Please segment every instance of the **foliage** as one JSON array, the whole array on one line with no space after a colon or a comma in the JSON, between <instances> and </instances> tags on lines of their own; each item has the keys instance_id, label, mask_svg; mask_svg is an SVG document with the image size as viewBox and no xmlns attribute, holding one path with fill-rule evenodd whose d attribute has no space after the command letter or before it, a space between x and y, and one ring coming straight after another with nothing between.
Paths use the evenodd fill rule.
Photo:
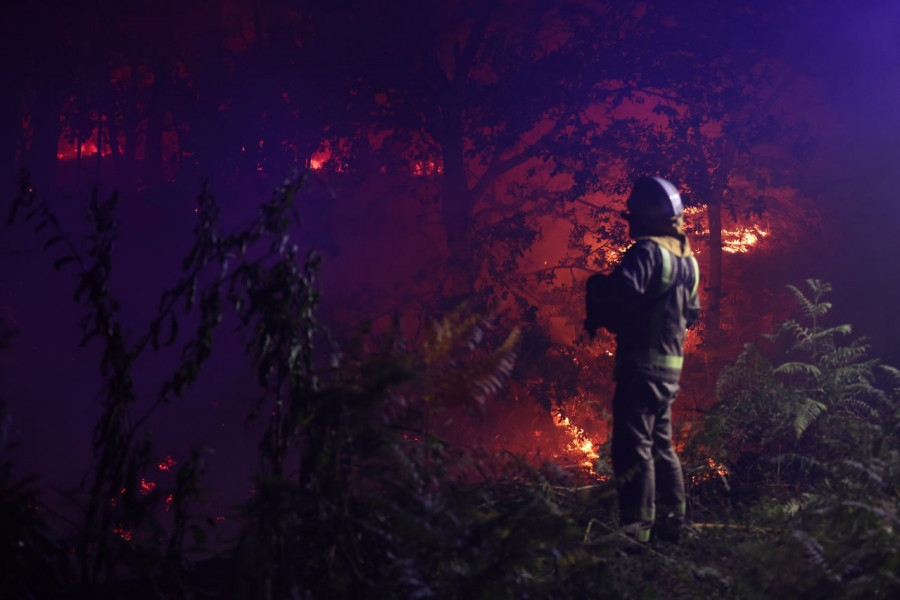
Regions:
<instances>
[{"instance_id":1,"label":"foliage","mask_svg":"<svg viewBox=\"0 0 900 600\"><path fill-rule=\"evenodd\" d=\"M103 382L103 410L94 430L95 467L91 484L87 487L83 518L74 543L78 585L89 591L107 582L123 564L145 579L158 568L176 578L183 568L186 533L202 548L206 536L201 520L191 514L191 504L197 497L203 469L203 451L199 447L181 460L169 497L171 523L166 527L156 509L165 496L160 488L146 492L141 485L154 457L151 434L146 425L152 415L186 393L211 355L214 331L222 324L226 299L231 304L242 324L253 332L246 347L255 364L263 393L255 408L269 401L280 407L282 389L289 378L302 386L300 393L316 385L311 373L311 344L316 331L311 313L318 297L310 281L317 262L313 255L302 268L296 259L297 247L289 242L293 194L299 182L288 180L259 211L257 219L237 233L223 234L218 229L219 207L206 188L198 197L195 244L183 262L181 278L175 286L162 294L156 315L133 344L119 316L119 303L109 288L117 226L115 215L117 196L104 200L94 191L89 213L93 229L86 254L82 255L66 235L48 204L39 200L25 172L21 175L19 196L13 204L9 219L12 223L22 210L37 232L50 231L44 249L62 248L62 255L53 262L57 270L78 263L75 300L84 303L83 345L98 337L102 345L100 372ZM152 400L137 398L132 375L142 353L177 345L181 305L187 313L196 308L194 334L181 341L179 362ZM274 410L264 442L269 451L263 454L266 472L281 473L288 444L284 431L294 426L295 412Z\"/></svg>"},{"instance_id":2,"label":"foliage","mask_svg":"<svg viewBox=\"0 0 900 600\"><path fill-rule=\"evenodd\" d=\"M478 415L515 374L513 364L524 343L516 330L505 336L485 314L464 304L435 321L420 344L407 343L398 331L363 331L340 350L316 317L315 254L303 261L292 241L294 179L280 187L251 224L232 234L218 230L218 205L207 189L200 194L195 240L177 283L165 293L145 333L128 345L109 283L115 234L115 197L91 203L94 229L86 255L76 253L52 213L24 179L15 209L49 233L48 248L64 248L57 267L78 263L77 294L85 308L84 338L100 341L104 407L95 432L95 469L82 503L83 520L69 536L32 507L41 506L32 483L12 480L8 461L1 472L4 568L0 590L14 597L76 592L85 597L345 598L351 596L395 598L620 598L889 597L898 590L897 491L900 480L900 449L892 435L899 422L900 372L867 358L863 341L843 343L849 327L824 327L829 285L809 279L806 290L790 288L801 310L769 337L780 357L773 361L759 346L750 346L719 378L720 399L692 444L691 474L711 456L729 470L730 492L720 490L721 508L695 505L695 516L706 517L678 547L656 541L648 548L637 547L618 529L614 485L610 480L586 480L553 464L534 465L512 455L493 455L477 447L449 444L438 433L461 414ZM159 492L145 496L132 492L154 451L146 416L161 409L174 411L214 350L214 333L229 319L245 332L245 355L254 368L260 394L246 400L249 419L267 418L260 442L256 491L242 504L239 536L203 560L187 550L204 546L204 518L192 508L202 486L202 448L184 460L173 487L173 512L167 522L159 521ZM141 403L130 382L143 351L178 348L181 358L155 398ZM193 323L195 332L179 346L179 322ZM716 482L699 478L691 484L694 499L705 499L697 491ZM192 319L174 308L187 305Z\"/></svg>"},{"instance_id":3,"label":"foliage","mask_svg":"<svg viewBox=\"0 0 900 600\"><path fill-rule=\"evenodd\" d=\"M832 307L824 298L832 288L819 280L806 281L807 291L789 285L798 308L798 318L785 321L766 339L778 349L778 359L773 364L757 344L749 344L731 367L724 369L717 383L718 402L707 421L709 435L725 438L724 432L730 432L721 454L734 466L752 455L776 458L775 468L755 483L767 486L788 486L794 494L809 491L809 482L819 479L816 466L842 456L848 448L854 448L859 458L867 458L875 452L875 443L892 410L888 395L877 386L877 360L867 357L868 346L864 340L840 341L852 332L849 325L823 327L822 321Z\"/></svg>"},{"instance_id":4,"label":"foliage","mask_svg":"<svg viewBox=\"0 0 900 600\"><path fill-rule=\"evenodd\" d=\"M179 3L169 0L132 7L103 1L89 14L67 9L17 30L25 56L9 65L29 65L21 93L11 100L22 158L36 170L43 163L44 189L70 169L77 189L107 173L167 212L182 208L168 202L173 182L191 182L201 173L240 191L270 184L289 164L322 163L322 173L343 190L345 202L314 202L316 247L342 255L348 270L363 247L358 236L340 236L349 215L374 214L381 234L405 260L408 291L368 301L355 292L344 300L348 310L368 318L402 311L423 325L467 297L495 305L504 328L530 321L523 335L538 337L552 324L558 352L578 334L581 308L577 292L586 273L608 269L628 238L618 212L631 172L645 170L672 176L695 206L724 196L733 213L747 218L775 205L777 192L793 185L791 165L754 147L777 138L781 147L795 143L793 123L771 118L771 100L780 81L796 81L771 60L769 45L761 45L782 12L729 4L710 9L695 2L668 6L646 2L590 3L575 1L490 2L462 0L440 3L285 2ZM722 169L727 140L747 161L734 165L735 176L707 194ZM535 381L553 378L547 363L519 361ZM428 252L422 261L407 245L413 221ZM707 279L711 299L730 286ZM406 212L408 220L384 217L386 208ZM86 157L71 155L87 141ZM773 218L772 223L795 223L799 219ZM90 143L109 149L91 155ZM561 397L579 396L571 386ZM152 33L140 24L155 23ZM384 199L372 191L384 187Z\"/></svg>"},{"instance_id":5,"label":"foliage","mask_svg":"<svg viewBox=\"0 0 900 600\"><path fill-rule=\"evenodd\" d=\"M817 279L808 279L804 289L788 286L797 304L797 317L781 324L774 333L765 337L773 346L768 354L755 344L748 345L733 365L722 372L717 385L719 400L708 416L705 429L692 440L694 456L714 454L727 471L727 488L720 488L725 504L716 507L709 501L705 507L720 517L735 518L773 533L775 552L765 555L754 553L758 568L770 574L769 594L832 598L892 597L900 588L896 573L900 552L896 534L900 461L900 449L896 435L900 414L900 371L868 357L865 340L842 341L851 331L850 325L822 326L832 304L824 300L832 286Z\"/></svg>"}]
</instances>

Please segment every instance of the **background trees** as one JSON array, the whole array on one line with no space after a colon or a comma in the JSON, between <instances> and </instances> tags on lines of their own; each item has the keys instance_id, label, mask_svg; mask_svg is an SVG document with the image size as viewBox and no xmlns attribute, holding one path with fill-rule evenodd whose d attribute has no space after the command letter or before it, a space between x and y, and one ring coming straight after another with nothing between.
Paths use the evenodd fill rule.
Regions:
<instances>
[{"instance_id":1,"label":"background trees","mask_svg":"<svg viewBox=\"0 0 900 600\"><path fill-rule=\"evenodd\" d=\"M9 33L19 59L4 67L24 81L13 103L19 116L8 144L60 208L85 208L88 202L65 195L101 181L122 188L122 221L147 237L140 242L149 267L136 270L132 284L146 278L187 241L192 197L204 176L223 183L219 193L226 220L243 220L257 197L282 180L291 164L309 168L315 176L298 200L306 220L300 244L319 247L332 267L324 271L324 315L337 331L368 319L382 327L395 314L411 339L421 335L430 319L467 296L495 305L505 324L523 326L525 344L515 396L572 414L576 403L602 402L606 369L596 369L611 348L608 338L589 348L575 344L581 321L581 281L590 271L608 269L628 242L618 214L634 172L660 173L680 184L691 207L690 222L705 268L706 333L692 337L691 350L698 366L726 360L739 348L703 343L747 339L764 325L786 268L775 253L809 230L803 182L796 174L809 147L803 120L816 99L787 58L775 52L789 33L776 29L790 10L740 4L708 10L691 4L668 7L651 2L462 2L430 3L196 3L187 8L164 2L136 9L97 1L88 12L55 12L45 20L21 7L25 27ZM692 407L711 403L715 367L687 386ZM743 243L744 254L721 254L750 231L757 241ZM37 317L16 305L16 318Z\"/></svg>"},{"instance_id":2,"label":"background trees","mask_svg":"<svg viewBox=\"0 0 900 600\"><path fill-rule=\"evenodd\" d=\"M0 321L20 331L2 371L14 438L47 440L30 455L56 484L97 466L73 571L70 539L46 535L46 522L33 516L34 497L2 459L6 574L43 573L51 594L75 581L97 581L98 565L127 566L148 580L158 567L177 575L180 549L199 544L219 515L210 503L188 511L201 480L222 491L222 498L253 499L229 522L245 534L233 548L249 564L247 586L291 589L313 581L305 591L313 596L389 589L396 595L474 595L473 581L491 594L657 596L683 585L699 595L821 596L852 580L861 595L893 586L896 565L896 451L891 371L882 387L861 344L774 364L769 354L745 354L722 380L711 424L722 426L690 464L695 497L718 520L745 518L755 529L716 527L711 535L675 558L654 553L630 562L619 559L610 483L584 465L603 440L610 341L575 343L582 322L581 281L591 271L608 269L628 243L619 215L632 175L651 171L672 178L684 190L692 236L705 269L706 328L689 339L688 371L679 408L705 410L715 399L718 365L731 362L743 342L783 319L781 284L823 269L853 269L856 282L871 263L878 266L878 283L886 290L893 254L871 232L892 239L892 203L861 205L873 189L891 199L893 178L858 188L894 164L886 143L882 168L854 176L855 164L833 158L812 169L816 139L838 139L829 106L849 121L862 106L851 99L878 96L884 115L896 112L887 82L897 66L820 33L854 31L850 12L809 4L655 2L193 2L189 7L163 1L135 8L103 1L47 11L39 5L15 5L3 39L5 94L0 139L8 164L31 168L33 189L63 215L91 209L106 232L68 249L84 256L99 248L82 270L67 275L89 283L95 307L88 320L114 348L107 352L106 375L96 381L95 348L75 351L79 338L58 299L72 293L65 278L54 285L35 238L20 232L3 237ZM198 283L205 319L186 317L199 339L171 362L152 354L146 369L128 377L138 323L154 322L156 298L145 291L159 281L168 286L196 241L221 251ZM261 216L273 245L248 256L232 291L244 300L229 310L222 303L236 299L215 286L226 262L233 268L243 241L226 233L254 223L263 198L294 165L305 171L307 186ZM176 528L155 530L151 513L166 509L161 486L143 496L142 472L155 474L148 447L175 453L182 476L171 483ZM126 415L139 403L160 402L161 373L176 373L181 388L198 375L197 393L177 406L177 418L150 419L136 426ZM309 369L307 346L312 305L337 340L356 339L337 366ZM222 318L242 317L260 326L249 334L253 359L240 358L246 341L223 336L223 352L207 357L211 332ZM866 15L862 38L890 50L895 31L872 26L889 21L890 5ZM324 253L321 305L298 256L310 245ZM467 347L500 347L489 369L464 369ZM474 305L493 304L497 322L474 319L465 310L450 312L466 296ZM832 242L857 221L868 226L861 257L848 234L837 253ZM119 213L86 192L93 184L119 188ZM496 370L511 381L484 407L459 391L497 390ZM855 56L867 77L838 77L828 67ZM518 459L498 460L489 450L506 449L527 455L534 465L553 455L561 464L536 467ZM765 498L739 497L740 477L762 480ZM862 285L843 296L893 309L888 294L859 293ZM508 372L513 326L523 331L513 372ZM205 563L213 574L240 572L237 562ZM589 453L572 449L578 427L588 430ZM217 197L191 202L207 176ZM90 457L92 424L99 423L98 464ZM249 408L258 408L262 430L244 427ZM296 207L304 224L299 231L281 218ZM832 237L817 235L812 199ZM371 336L355 335L358 324L371 321ZM172 333L171 323L158 321L156 335ZM217 453L194 452L198 439ZM754 398L751 412L733 406ZM56 456L73 457L77 473ZM221 206L222 228L210 225Z\"/></svg>"}]
</instances>

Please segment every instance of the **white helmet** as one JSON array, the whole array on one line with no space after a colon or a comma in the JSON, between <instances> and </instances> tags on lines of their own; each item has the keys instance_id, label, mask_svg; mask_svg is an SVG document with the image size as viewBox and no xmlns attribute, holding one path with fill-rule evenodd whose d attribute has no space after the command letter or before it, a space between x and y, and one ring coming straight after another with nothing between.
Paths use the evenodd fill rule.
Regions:
<instances>
[{"instance_id":1,"label":"white helmet","mask_svg":"<svg viewBox=\"0 0 900 600\"><path fill-rule=\"evenodd\" d=\"M678 191L672 183L662 178L645 176L637 180L626 203L627 210L631 216L641 221L649 222L666 221L679 217L683 211L683 205Z\"/></svg>"}]
</instances>

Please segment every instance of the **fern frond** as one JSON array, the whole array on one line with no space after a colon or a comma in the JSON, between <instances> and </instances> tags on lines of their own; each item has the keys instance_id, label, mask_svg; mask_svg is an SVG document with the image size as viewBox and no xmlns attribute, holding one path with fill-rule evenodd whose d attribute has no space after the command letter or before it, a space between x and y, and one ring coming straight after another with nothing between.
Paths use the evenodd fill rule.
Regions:
<instances>
[{"instance_id":1,"label":"fern frond","mask_svg":"<svg viewBox=\"0 0 900 600\"><path fill-rule=\"evenodd\" d=\"M891 385L896 388L900 388L900 369L889 365L878 365L879 370L887 376L889 380Z\"/></svg>"},{"instance_id":2,"label":"fern frond","mask_svg":"<svg viewBox=\"0 0 900 600\"><path fill-rule=\"evenodd\" d=\"M827 570L827 564L824 546L812 536L801 530L795 529L791 534L803 545L805 552L807 561L810 566Z\"/></svg>"},{"instance_id":3,"label":"fern frond","mask_svg":"<svg viewBox=\"0 0 900 600\"><path fill-rule=\"evenodd\" d=\"M832 287L830 283L814 278L810 278L805 281L813 297L813 302L818 303L821 298L832 291Z\"/></svg>"},{"instance_id":4,"label":"fern frond","mask_svg":"<svg viewBox=\"0 0 900 600\"><path fill-rule=\"evenodd\" d=\"M743 352L739 355L734 364L724 369L717 380L716 389L716 397L723 400L743 391L757 389L767 381L771 381L772 365L763 355L758 347L752 344L747 344Z\"/></svg>"},{"instance_id":5,"label":"fern frond","mask_svg":"<svg viewBox=\"0 0 900 600\"><path fill-rule=\"evenodd\" d=\"M794 375L802 374L809 375L818 380L822 373L820 369L814 365L808 363L798 362L787 362L780 365L773 370L773 373L779 374Z\"/></svg>"},{"instance_id":6,"label":"fern frond","mask_svg":"<svg viewBox=\"0 0 900 600\"><path fill-rule=\"evenodd\" d=\"M808 317L812 316L814 309L814 305L812 301L805 296L807 295L797 287L793 285L787 285L786 287L791 291L804 316ZM812 280L807 280L808 282Z\"/></svg>"},{"instance_id":7,"label":"fern frond","mask_svg":"<svg viewBox=\"0 0 900 600\"><path fill-rule=\"evenodd\" d=\"M464 377L467 381L473 396L479 403L483 403L487 398L499 392L510 376L517 356L517 351L521 338L520 330L516 329L511 332L503 343L487 357L472 363L465 371Z\"/></svg>"},{"instance_id":8,"label":"fern frond","mask_svg":"<svg viewBox=\"0 0 900 600\"><path fill-rule=\"evenodd\" d=\"M861 461L847 459L843 461L844 465L863 473L871 480L880 486L884 486L885 482L882 474L876 471L872 465L862 463Z\"/></svg>"},{"instance_id":9,"label":"fern frond","mask_svg":"<svg viewBox=\"0 0 900 600\"><path fill-rule=\"evenodd\" d=\"M779 457L783 464L791 467L795 469L806 477L816 474L821 474L830 472L831 470L829 465L821 460L811 455L792 452L787 452L780 455Z\"/></svg>"},{"instance_id":10,"label":"fern frond","mask_svg":"<svg viewBox=\"0 0 900 600\"><path fill-rule=\"evenodd\" d=\"M823 403L817 400L808 397L803 399L802 402L793 408L794 415L793 424L795 435L799 439L804 433L819 417L823 413L827 410L827 406Z\"/></svg>"},{"instance_id":11,"label":"fern frond","mask_svg":"<svg viewBox=\"0 0 900 600\"><path fill-rule=\"evenodd\" d=\"M822 302L813 305L811 311L810 316L818 318L824 316L832 307L832 303L828 302Z\"/></svg>"},{"instance_id":12,"label":"fern frond","mask_svg":"<svg viewBox=\"0 0 900 600\"><path fill-rule=\"evenodd\" d=\"M480 348L485 339L485 332L492 326L488 314L472 311L464 304L447 314L439 321L433 324L431 336L424 342L424 358L426 369L430 376L430 391L426 396L428 400L440 406L475 403L480 406L490 396L498 392L509 378L514 365L521 336L519 330L512 331L501 345L490 352Z\"/></svg>"},{"instance_id":13,"label":"fern frond","mask_svg":"<svg viewBox=\"0 0 900 600\"><path fill-rule=\"evenodd\" d=\"M849 335L852 331L852 326L848 324L845 324L817 331L811 336L817 340L825 338L829 338L838 334L841 335Z\"/></svg>"},{"instance_id":14,"label":"fern frond","mask_svg":"<svg viewBox=\"0 0 900 600\"><path fill-rule=\"evenodd\" d=\"M866 402L852 397L843 399L842 406L848 410L852 411L856 414L862 416L866 416L875 421L879 419L879 414L878 410Z\"/></svg>"},{"instance_id":15,"label":"fern frond","mask_svg":"<svg viewBox=\"0 0 900 600\"><path fill-rule=\"evenodd\" d=\"M862 510L873 514L885 521L896 523L898 522L897 517L882 508L870 505L859 501L847 500L842 503L843 506L861 509Z\"/></svg>"},{"instance_id":16,"label":"fern frond","mask_svg":"<svg viewBox=\"0 0 900 600\"><path fill-rule=\"evenodd\" d=\"M454 352L464 346L472 349L479 344L483 336L484 327L487 322L484 315L470 311L467 305L463 304L448 313L439 321L433 323L430 337L425 341L423 348L425 361L429 365L445 361L451 357Z\"/></svg>"},{"instance_id":17,"label":"fern frond","mask_svg":"<svg viewBox=\"0 0 900 600\"><path fill-rule=\"evenodd\" d=\"M872 359L864 363L860 362L868 356L869 348L868 344L854 344L836 347L820 357L820 361L823 365L832 368L842 368L860 366L871 372L874 367L877 363L877 359Z\"/></svg>"},{"instance_id":18,"label":"fern frond","mask_svg":"<svg viewBox=\"0 0 900 600\"><path fill-rule=\"evenodd\" d=\"M791 336L792 344L792 349L804 352L808 352L813 348L814 340L814 331L794 320L788 320L780 325L776 338L785 335Z\"/></svg>"}]
</instances>

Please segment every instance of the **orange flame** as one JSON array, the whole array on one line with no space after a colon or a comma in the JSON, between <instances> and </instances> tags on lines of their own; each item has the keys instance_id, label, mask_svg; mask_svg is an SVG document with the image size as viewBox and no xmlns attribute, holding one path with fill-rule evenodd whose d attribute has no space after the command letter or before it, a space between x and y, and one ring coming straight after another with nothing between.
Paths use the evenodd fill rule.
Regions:
<instances>
[{"instance_id":1,"label":"orange flame","mask_svg":"<svg viewBox=\"0 0 900 600\"><path fill-rule=\"evenodd\" d=\"M583 429L571 423L570 419L562 414L562 412L557 412L554 418L554 423L568 433L570 440L566 447L566 451L574 454L579 457L579 464L593 469L594 462L600 457L596 446Z\"/></svg>"},{"instance_id":2,"label":"orange flame","mask_svg":"<svg viewBox=\"0 0 900 600\"><path fill-rule=\"evenodd\" d=\"M767 236L769 232L756 226L749 227L741 227L735 230L723 230L723 251L730 253L747 253L762 240L761 239Z\"/></svg>"},{"instance_id":3,"label":"orange flame","mask_svg":"<svg viewBox=\"0 0 900 600\"><path fill-rule=\"evenodd\" d=\"M721 477L724 477L728 475L728 471L726 467L715 461L711 457L707 459L710 467L715 473Z\"/></svg>"},{"instance_id":4,"label":"orange flame","mask_svg":"<svg viewBox=\"0 0 900 600\"><path fill-rule=\"evenodd\" d=\"M742 254L750 252L754 247L758 246L765 237L769 235L769 230L758 224L753 224L746 226L737 226L733 229L722 229L722 251L733 254ZM704 214L707 209L706 205L699 205L684 208L685 218L696 216L705 221ZM695 231L701 235L709 235L709 228L701 229Z\"/></svg>"}]
</instances>

